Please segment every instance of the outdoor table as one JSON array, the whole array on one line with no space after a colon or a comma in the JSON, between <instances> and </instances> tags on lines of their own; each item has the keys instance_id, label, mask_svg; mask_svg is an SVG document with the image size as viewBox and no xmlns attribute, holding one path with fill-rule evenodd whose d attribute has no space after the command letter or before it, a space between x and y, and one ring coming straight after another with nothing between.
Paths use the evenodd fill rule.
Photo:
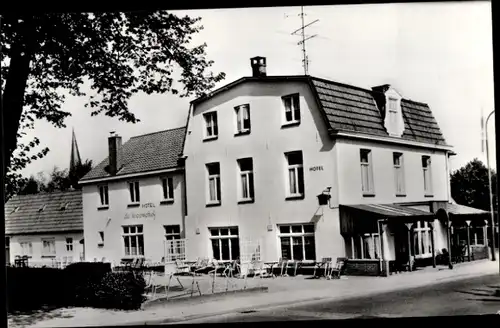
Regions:
<instances>
[{"instance_id":1,"label":"outdoor table","mask_svg":"<svg viewBox=\"0 0 500 328\"><path fill-rule=\"evenodd\" d=\"M264 262L265 269L267 273L266 277L267 276L273 277L275 276L273 272L274 267L280 262L274 261L272 262Z\"/></svg>"}]
</instances>

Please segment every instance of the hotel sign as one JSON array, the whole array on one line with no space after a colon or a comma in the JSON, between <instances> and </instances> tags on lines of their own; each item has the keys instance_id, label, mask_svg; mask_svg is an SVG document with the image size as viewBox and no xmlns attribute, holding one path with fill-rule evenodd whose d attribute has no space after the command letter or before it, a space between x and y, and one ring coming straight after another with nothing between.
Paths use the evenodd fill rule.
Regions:
<instances>
[{"instance_id":1,"label":"hotel sign","mask_svg":"<svg viewBox=\"0 0 500 328\"><path fill-rule=\"evenodd\" d=\"M152 218L150 219L155 219L156 214L155 213L155 204L153 203L145 203L140 206L140 210L135 210L137 211L125 213L124 219L147 219Z\"/></svg>"},{"instance_id":2,"label":"hotel sign","mask_svg":"<svg viewBox=\"0 0 500 328\"><path fill-rule=\"evenodd\" d=\"M323 171L323 166L313 166L309 168L309 171L313 172L318 171Z\"/></svg>"}]
</instances>

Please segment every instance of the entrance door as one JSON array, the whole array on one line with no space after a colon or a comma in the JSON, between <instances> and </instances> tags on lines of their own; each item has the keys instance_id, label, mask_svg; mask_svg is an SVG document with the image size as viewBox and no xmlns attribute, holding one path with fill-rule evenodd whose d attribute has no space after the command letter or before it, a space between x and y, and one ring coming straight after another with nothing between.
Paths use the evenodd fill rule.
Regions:
<instances>
[{"instance_id":1,"label":"entrance door","mask_svg":"<svg viewBox=\"0 0 500 328\"><path fill-rule=\"evenodd\" d=\"M394 241L396 262L398 266L407 264L409 259L408 254L408 231L405 225L396 225L393 227L394 235ZM411 244L410 249L411 251Z\"/></svg>"}]
</instances>

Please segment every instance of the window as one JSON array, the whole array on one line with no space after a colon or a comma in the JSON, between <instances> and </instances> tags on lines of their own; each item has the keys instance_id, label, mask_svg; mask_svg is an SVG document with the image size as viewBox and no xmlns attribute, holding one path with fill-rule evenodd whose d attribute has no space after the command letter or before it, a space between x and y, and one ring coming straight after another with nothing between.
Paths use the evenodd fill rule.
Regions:
<instances>
[{"instance_id":1,"label":"window","mask_svg":"<svg viewBox=\"0 0 500 328\"><path fill-rule=\"evenodd\" d=\"M71 251L72 253L73 249L73 238L66 238L66 249L67 251Z\"/></svg>"},{"instance_id":2,"label":"window","mask_svg":"<svg viewBox=\"0 0 500 328\"><path fill-rule=\"evenodd\" d=\"M210 113L206 113L203 115L205 122L205 139L217 138L218 134L217 117L217 113L215 112L208 112Z\"/></svg>"},{"instance_id":3,"label":"window","mask_svg":"<svg viewBox=\"0 0 500 328\"><path fill-rule=\"evenodd\" d=\"M374 194L374 189L373 174L371 162L371 151L366 149L361 149L360 152L361 177L362 179L362 192L365 194Z\"/></svg>"},{"instance_id":4,"label":"window","mask_svg":"<svg viewBox=\"0 0 500 328\"><path fill-rule=\"evenodd\" d=\"M253 169L253 162L252 158L246 158L237 160L239 168L240 179L239 180L239 197L241 201L248 201L254 199L254 192Z\"/></svg>"},{"instance_id":5,"label":"window","mask_svg":"<svg viewBox=\"0 0 500 328\"><path fill-rule=\"evenodd\" d=\"M108 206L109 204L108 187L107 185L103 185L98 187L99 191L100 198L100 202L101 206Z\"/></svg>"},{"instance_id":6,"label":"window","mask_svg":"<svg viewBox=\"0 0 500 328\"><path fill-rule=\"evenodd\" d=\"M471 227L470 230L471 230L470 233L471 245L480 246L486 245L485 244L485 238L484 234L485 230L483 227Z\"/></svg>"},{"instance_id":7,"label":"window","mask_svg":"<svg viewBox=\"0 0 500 328\"><path fill-rule=\"evenodd\" d=\"M163 196L163 200L166 200L173 201L174 197L174 191L173 182L173 178L171 177L165 177L167 178L162 178L162 184Z\"/></svg>"},{"instance_id":8,"label":"window","mask_svg":"<svg viewBox=\"0 0 500 328\"><path fill-rule=\"evenodd\" d=\"M366 233L362 235L355 235L351 237L352 258L357 259L378 259L381 257L380 244L380 238L378 233Z\"/></svg>"},{"instance_id":9,"label":"window","mask_svg":"<svg viewBox=\"0 0 500 328\"><path fill-rule=\"evenodd\" d=\"M45 256L56 256L55 241L54 239L42 239L42 247L43 245L42 251L42 255Z\"/></svg>"},{"instance_id":10,"label":"window","mask_svg":"<svg viewBox=\"0 0 500 328\"><path fill-rule=\"evenodd\" d=\"M221 200L221 192L220 171L220 167L219 163L212 163L206 165L208 176L208 188L209 204L220 204Z\"/></svg>"},{"instance_id":11,"label":"window","mask_svg":"<svg viewBox=\"0 0 500 328\"><path fill-rule=\"evenodd\" d=\"M424 189L425 195L429 195L428 196L432 195L432 185L431 164L431 160L429 156L422 156L422 165L424 180Z\"/></svg>"},{"instance_id":12,"label":"window","mask_svg":"<svg viewBox=\"0 0 500 328\"><path fill-rule=\"evenodd\" d=\"M123 234L125 250L125 256L144 256L144 242L143 225L135 225L133 226L123 226Z\"/></svg>"},{"instance_id":13,"label":"window","mask_svg":"<svg viewBox=\"0 0 500 328\"><path fill-rule=\"evenodd\" d=\"M137 181L133 181L135 182L129 182L129 186L130 200L131 203L139 203L140 201L140 193L139 182Z\"/></svg>"},{"instance_id":14,"label":"window","mask_svg":"<svg viewBox=\"0 0 500 328\"><path fill-rule=\"evenodd\" d=\"M235 107L236 121L236 132L239 133L249 133L250 131L250 107L247 103L246 105L243 105Z\"/></svg>"},{"instance_id":15,"label":"window","mask_svg":"<svg viewBox=\"0 0 500 328\"><path fill-rule=\"evenodd\" d=\"M300 151L285 154L287 160L288 184L288 193L290 197L304 196L304 182L303 159L302 152Z\"/></svg>"},{"instance_id":16,"label":"window","mask_svg":"<svg viewBox=\"0 0 500 328\"><path fill-rule=\"evenodd\" d=\"M228 227L224 228L209 228L210 232L210 237L212 245L213 257L217 260L235 260L239 258L240 254L239 244L238 227Z\"/></svg>"},{"instance_id":17,"label":"window","mask_svg":"<svg viewBox=\"0 0 500 328\"><path fill-rule=\"evenodd\" d=\"M99 238L98 247L103 247L104 245L104 231L99 231L98 234L99 234Z\"/></svg>"},{"instance_id":18,"label":"window","mask_svg":"<svg viewBox=\"0 0 500 328\"><path fill-rule=\"evenodd\" d=\"M19 243L21 250L21 255L25 256L31 256L33 253L32 242L21 242Z\"/></svg>"},{"instance_id":19,"label":"window","mask_svg":"<svg viewBox=\"0 0 500 328\"><path fill-rule=\"evenodd\" d=\"M430 237L431 230L426 221L419 221L414 228L413 238L414 242L415 257L427 257L431 256L432 249L431 240L431 235Z\"/></svg>"},{"instance_id":20,"label":"window","mask_svg":"<svg viewBox=\"0 0 500 328\"><path fill-rule=\"evenodd\" d=\"M405 195L405 184L404 175L403 158L403 154L401 153L395 153L397 152L393 153L393 160L395 179L395 185L396 195Z\"/></svg>"},{"instance_id":21,"label":"window","mask_svg":"<svg viewBox=\"0 0 500 328\"><path fill-rule=\"evenodd\" d=\"M166 225L165 227L164 225L165 232L165 236L166 240L169 240L180 239L180 226L178 225Z\"/></svg>"},{"instance_id":22,"label":"window","mask_svg":"<svg viewBox=\"0 0 500 328\"><path fill-rule=\"evenodd\" d=\"M283 259L294 260L309 260L313 261L316 260L315 247L314 224L298 224L296 225L283 225L279 226L279 235L281 247L281 256Z\"/></svg>"},{"instance_id":23,"label":"window","mask_svg":"<svg viewBox=\"0 0 500 328\"><path fill-rule=\"evenodd\" d=\"M292 95L284 96L282 99L285 111L285 124L298 123L300 122L300 107L299 94L296 94Z\"/></svg>"}]
</instances>

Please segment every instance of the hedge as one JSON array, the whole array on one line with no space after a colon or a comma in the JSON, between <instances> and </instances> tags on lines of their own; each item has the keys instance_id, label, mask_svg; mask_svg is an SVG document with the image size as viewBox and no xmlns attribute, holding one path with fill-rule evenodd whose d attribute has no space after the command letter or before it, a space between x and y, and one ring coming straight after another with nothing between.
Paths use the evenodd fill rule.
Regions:
<instances>
[{"instance_id":1,"label":"hedge","mask_svg":"<svg viewBox=\"0 0 500 328\"><path fill-rule=\"evenodd\" d=\"M144 300L145 281L142 275L129 272L111 272L110 264L96 263L74 263L63 270L54 268L23 268L7 267L7 312L38 310L44 306L57 307L77 306L122 309L138 309Z\"/></svg>"}]
</instances>

